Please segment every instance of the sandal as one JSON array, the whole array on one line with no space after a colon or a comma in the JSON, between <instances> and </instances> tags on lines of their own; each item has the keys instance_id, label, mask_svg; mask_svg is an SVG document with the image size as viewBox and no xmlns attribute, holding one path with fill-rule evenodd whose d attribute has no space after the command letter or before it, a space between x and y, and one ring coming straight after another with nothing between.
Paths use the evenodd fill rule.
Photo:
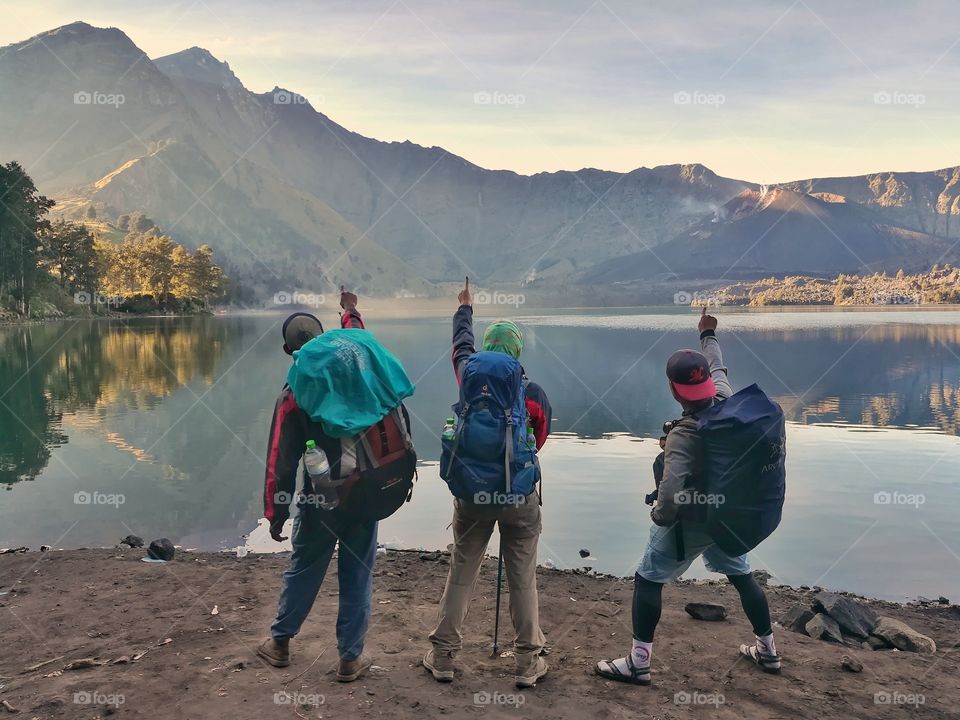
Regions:
<instances>
[{"instance_id":1,"label":"sandal","mask_svg":"<svg viewBox=\"0 0 960 720\"><path fill-rule=\"evenodd\" d=\"M771 674L779 674L781 671L781 657L778 655L772 655L760 653L756 645L744 645L740 645L739 654L746 658L759 667L763 672Z\"/></svg>"},{"instance_id":2,"label":"sandal","mask_svg":"<svg viewBox=\"0 0 960 720\"><path fill-rule=\"evenodd\" d=\"M624 659L627 665L628 673L624 673L620 671L615 661L601 661L596 664L594 670L597 675L606 679L631 684L643 686L649 686L651 683L651 674L649 665L642 668L638 667L633 663L631 655L628 654Z\"/></svg>"}]
</instances>

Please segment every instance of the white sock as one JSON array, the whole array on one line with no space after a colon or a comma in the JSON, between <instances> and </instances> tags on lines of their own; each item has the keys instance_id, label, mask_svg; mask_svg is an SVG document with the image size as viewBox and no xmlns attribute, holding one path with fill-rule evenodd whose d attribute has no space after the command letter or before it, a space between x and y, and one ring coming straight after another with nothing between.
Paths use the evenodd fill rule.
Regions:
<instances>
[{"instance_id":1,"label":"white sock","mask_svg":"<svg viewBox=\"0 0 960 720\"><path fill-rule=\"evenodd\" d=\"M631 656L634 666L641 668L649 667L652 653L653 642L644 642L634 639L633 640Z\"/></svg>"},{"instance_id":2,"label":"white sock","mask_svg":"<svg viewBox=\"0 0 960 720\"><path fill-rule=\"evenodd\" d=\"M763 636L756 636L758 652L767 655L776 655L776 650L773 633Z\"/></svg>"}]
</instances>

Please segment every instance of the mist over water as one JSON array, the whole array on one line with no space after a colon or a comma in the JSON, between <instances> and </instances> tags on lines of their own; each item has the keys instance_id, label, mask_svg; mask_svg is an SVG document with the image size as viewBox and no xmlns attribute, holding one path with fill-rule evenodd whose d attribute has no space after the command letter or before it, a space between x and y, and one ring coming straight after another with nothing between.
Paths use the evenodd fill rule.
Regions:
<instances>
[{"instance_id":1,"label":"mist over water","mask_svg":"<svg viewBox=\"0 0 960 720\"><path fill-rule=\"evenodd\" d=\"M71 321L0 329L0 545L72 547L112 545L126 534L169 538L185 547L277 549L259 526L264 456L271 413L290 360L280 351L281 314L208 318ZM788 496L781 528L752 555L752 562L783 582L839 588L891 599L960 594L960 530L954 521L960 506L960 443L956 409L960 382L960 312L720 313L720 338L735 390L756 381L783 405L788 418ZM663 375L664 360L675 348L697 346L695 319L687 313L618 311L601 313L520 312L526 339L523 361L529 376L545 388L554 406L554 434L542 453L544 514L541 561L630 575L640 558L651 522L642 496L653 487L651 467L662 422L679 414ZM381 525L380 542L406 547L443 548L450 542L451 497L437 474L440 430L457 393L449 358L449 316L384 320L371 313L367 325L404 363L418 390L408 405L422 466L413 502ZM707 576L698 561L689 576ZM580 548L591 550L590 561L579 559Z\"/></svg>"}]
</instances>

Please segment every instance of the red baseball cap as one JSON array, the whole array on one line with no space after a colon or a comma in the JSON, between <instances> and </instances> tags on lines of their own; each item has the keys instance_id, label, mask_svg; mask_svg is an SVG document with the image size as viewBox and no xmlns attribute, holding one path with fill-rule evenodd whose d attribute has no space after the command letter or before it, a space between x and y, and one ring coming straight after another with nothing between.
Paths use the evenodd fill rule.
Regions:
<instances>
[{"instance_id":1,"label":"red baseball cap","mask_svg":"<svg viewBox=\"0 0 960 720\"><path fill-rule=\"evenodd\" d=\"M666 373L671 385L679 397L690 402L702 401L714 397L717 391L711 376L709 364L704 355L694 350L686 349L677 351L671 355L667 363Z\"/></svg>"}]
</instances>

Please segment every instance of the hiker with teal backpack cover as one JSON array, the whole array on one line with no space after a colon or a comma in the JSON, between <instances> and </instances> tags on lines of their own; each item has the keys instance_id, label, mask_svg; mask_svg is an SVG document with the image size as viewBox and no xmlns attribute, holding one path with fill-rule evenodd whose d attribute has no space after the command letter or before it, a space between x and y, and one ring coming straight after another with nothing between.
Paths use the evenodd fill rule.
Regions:
<instances>
[{"instance_id":1,"label":"hiker with teal backpack cover","mask_svg":"<svg viewBox=\"0 0 960 720\"><path fill-rule=\"evenodd\" d=\"M462 626L494 527L499 528L501 556L508 581L510 613L516 634L514 644L515 680L518 687L532 687L548 670L541 653L546 642L539 624L539 603L536 584L537 549L541 527L540 497L536 489L540 474L536 453L547 440L553 411L542 388L526 378L519 359L524 341L519 327L511 321L499 320L487 326L479 353L474 346L472 297L468 280L459 296L460 305L453 320L453 364L461 395L454 409L454 416L443 431L440 473L454 496L453 545L449 572L439 609L437 625L430 635L432 646L423 659L423 665L440 683L454 680L456 655L463 647Z\"/></svg>"},{"instance_id":2,"label":"hiker with teal backpack cover","mask_svg":"<svg viewBox=\"0 0 960 720\"><path fill-rule=\"evenodd\" d=\"M627 656L595 664L595 673L606 679L638 685L650 685L653 638L661 614L663 585L684 573L695 558L701 555L708 570L724 574L739 594L742 607L753 628L756 643L740 645L739 654L766 673L780 673L781 659L776 650L766 595L750 571L746 553L772 533L780 521L785 494L785 424L782 409L755 384L733 394L716 333L717 320L704 309L699 322L701 351L679 350L669 357L666 372L671 392L684 411L680 419L667 424L663 476L657 490L649 539L634 580L632 648Z\"/></svg>"},{"instance_id":3,"label":"hiker with teal backpack cover","mask_svg":"<svg viewBox=\"0 0 960 720\"><path fill-rule=\"evenodd\" d=\"M292 553L288 569L284 572L277 612L269 637L257 649L257 656L274 667L287 667L291 661L291 640L299 633L322 586L330 563L336 555L339 608L336 621L337 649L340 659L335 678L343 683L355 680L365 674L373 659L363 650L371 613L373 578L376 557L378 521L394 512L410 498L417 465L409 418L402 402L414 389L398 361L365 330L354 293L341 289L341 329L325 333L319 319L306 313L293 313L283 324L284 351L295 359L276 404L270 426L264 485L264 512L273 539L281 543L291 504L297 506L291 535ZM298 472L302 465L302 491L298 492Z\"/></svg>"}]
</instances>

